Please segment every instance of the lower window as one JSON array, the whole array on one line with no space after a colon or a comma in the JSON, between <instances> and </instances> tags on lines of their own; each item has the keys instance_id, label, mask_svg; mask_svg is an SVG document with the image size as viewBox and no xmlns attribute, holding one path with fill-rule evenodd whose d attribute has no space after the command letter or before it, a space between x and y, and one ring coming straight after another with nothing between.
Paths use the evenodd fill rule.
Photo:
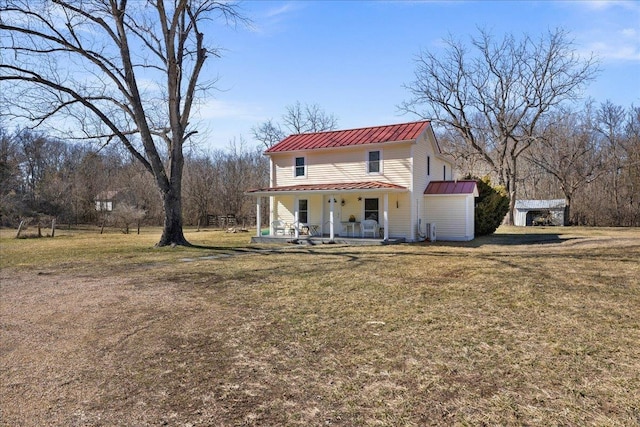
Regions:
<instances>
[{"instance_id":1,"label":"lower window","mask_svg":"<svg viewBox=\"0 0 640 427\"><path fill-rule=\"evenodd\" d=\"M308 221L308 200L304 199L300 199L298 202L298 221L301 223L307 223Z\"/></svg>"},{"instance_id":2,"label":"lower window","mask_svg":"<svg viewBox=\"0 0 640 427\"><path fill-rule=\"evenodd\" d=\"M364 209L364 219L373 219L379 221L379 198L365 198Z\"/></svg>"}]
</instances>

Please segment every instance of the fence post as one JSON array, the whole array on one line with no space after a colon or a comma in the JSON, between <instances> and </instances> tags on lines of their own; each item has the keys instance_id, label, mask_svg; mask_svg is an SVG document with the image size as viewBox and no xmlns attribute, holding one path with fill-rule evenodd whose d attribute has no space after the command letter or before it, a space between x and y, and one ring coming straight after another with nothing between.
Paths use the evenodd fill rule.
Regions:
<instances>
[{"instance_id":1,"label":"fence post","mask_svg":"<svg viewBox=\"0 0 640 427\"><path fill-rule=\"evenodd\" d=\"M24 220L22 220L19 225L16 236L16 238L19 238L22 230L23 224L24 226Z\"/></svg>"}]
</instances>

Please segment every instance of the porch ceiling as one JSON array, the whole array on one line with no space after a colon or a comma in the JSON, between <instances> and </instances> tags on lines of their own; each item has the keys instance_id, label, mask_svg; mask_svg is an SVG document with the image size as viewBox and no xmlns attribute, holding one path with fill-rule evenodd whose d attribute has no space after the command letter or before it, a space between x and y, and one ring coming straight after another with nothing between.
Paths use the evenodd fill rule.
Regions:
<instances>
[{"instance_id":1,"label":"porch ceiling","mask_svg":"<svg viewBox=\"0 0 640 427\"><path fill-rule=\"evenodd\" d=\"M399 185L375 181L368 181L366 182L334 183L326 184L304 184L288 186L273 187L248 190L247 194L258 196L295 193L335 193L358 192L377 192L381 191L388 192L406 192L407 188Z\"/></svg>"}]
</instances>

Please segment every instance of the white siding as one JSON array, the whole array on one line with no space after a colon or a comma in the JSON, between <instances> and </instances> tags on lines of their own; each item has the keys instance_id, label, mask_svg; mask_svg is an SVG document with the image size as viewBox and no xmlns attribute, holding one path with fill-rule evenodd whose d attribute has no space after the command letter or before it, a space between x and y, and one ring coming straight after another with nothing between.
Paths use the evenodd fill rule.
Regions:
<instances>
[{"instance_id":1,"label":"white siding","mask_svg":"<svg viewBox=\"0 0 640 427\"><path fill-rule=\"evenodd\" d=\"M307 177L294 177L294 166L295 158L303 155L299 153L272 154L271 158L274 165L275 185L282 186L305 184L346 183L347 182L376 181L392 183L410 188L412 182L410 154L412 143L398 143L385 145L369 146L360 146L356 148L348 148L320 150L303 153L306 158ZM378 149L382 150L383 174L368 174L366 170L366 152L372 149Z\"/></svg>"},{"instance_id":2,"label":"white siding","mask_svg":"<svg viewBox=\"0 0 640 427\"><path fill-rule=\"evenodd\" d=\"M474 199L472 195L434 195L425 197L426 222L436 224L436 228L437 240L460 241L466 241L474 239L473 215Z\"/></svg>"},{"instance_id":3,"label":"white siding","mask_svg":"<svg viewBox=\"0 0 640 427\"><path fill-rule=\"evenodd\" d=\"M427 198L422 194L431 180L451 179L453 175L452 165L440 157L432 130L430 128L414 142L362 145L358 146L287 153L274 153L270 157L272 163L271 186L287 186L305 184L323 184L374 181L396 184L407 188L408 192L388 193L389 237L416 240L426 231L425 226L426 222L437 222L438 233L444 240L449 236L454 240L469 240L473 238L473 198L468 202L464 196ZM380 226L383 226L384 193L354 192L337 192L334 216L336 234L340 233L340 221L347 221L350 215L354 215L359 222L364 218L364 198L379 198ZM301 193L297 197L309 199L309 223L320 225L324 232L328 234L329 206L329 194L306 196ZM275 196L272 217L293 223L295 196ZM382 174L367 174L367 151L381 150ZM306 158L306 177L294 177L295 157ZM427 174L427 156L430 156L430 175ZM443 168L446 164L447 176L443 176ZM472 209L469 215L469 202ZM471 217L471 230L468 222Z\"/></svg>"},{"instance_id":4,"label":"white siding","mask_svg":"<svg viewBox=\"0 0 640 427\"><path fill-rule=\"evenodd\" d=\"M436 142L432 132L426 132L418 139L414 149L413 167L414 197L414 212L413 219L415 235L415 240L426 238L427 229L426 224L430 222L427 206L432 199L424 197L423 193L430 181L434 181L445 180L443 173L443 167L446 166L447 174L446 180L451 180L451 175L453 171L452 165L439 157ZM454 217L462 215L466 218L464 210L463 211L445 215L445 218L453 216ZM427 158L429 158L429 167L427 167ZM467 234L463 229L463 234Z\"/></svg>"},{"instance_id":5,"label":"white siding","mask_svg":"<svg viewBox=\"0 0 640 427\"><path fill-rule=\"evenodd\" d=\"M274 197L275 201L274 218L271 220L280 220L284 221L288 223L293 223L294 217L294 196L280 196L278 197Z\"/></svg>"},{"instance_id":6,"label":"white siding","mask_svg":"<svg viewBox=\"0 0 640 427\"><path fill-rule=\"evenodd\" d=\"M525 210L521 210L517 209L515 210L514 221L514 225L517 226L526 226L526 221L527 211Z\"/></svg>"}]
</instances>

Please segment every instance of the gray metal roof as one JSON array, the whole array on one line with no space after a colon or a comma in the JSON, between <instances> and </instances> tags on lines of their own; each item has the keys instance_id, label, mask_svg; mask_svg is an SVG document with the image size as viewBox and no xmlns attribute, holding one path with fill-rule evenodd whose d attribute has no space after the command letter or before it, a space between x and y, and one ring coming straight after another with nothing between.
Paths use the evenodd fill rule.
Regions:
<instances>
[{"instance_id":1,"label":"gray metal roof","mask_svg":"<svg viewBox=\"0 0 640 427\"><path fill-rule=\"evenodd\" d=\"M566 204L564 199L551 199L549 200L516 200L515 209L525 210L530 209L560 209L564 208Z\"/></svg>"}]
</instances>

